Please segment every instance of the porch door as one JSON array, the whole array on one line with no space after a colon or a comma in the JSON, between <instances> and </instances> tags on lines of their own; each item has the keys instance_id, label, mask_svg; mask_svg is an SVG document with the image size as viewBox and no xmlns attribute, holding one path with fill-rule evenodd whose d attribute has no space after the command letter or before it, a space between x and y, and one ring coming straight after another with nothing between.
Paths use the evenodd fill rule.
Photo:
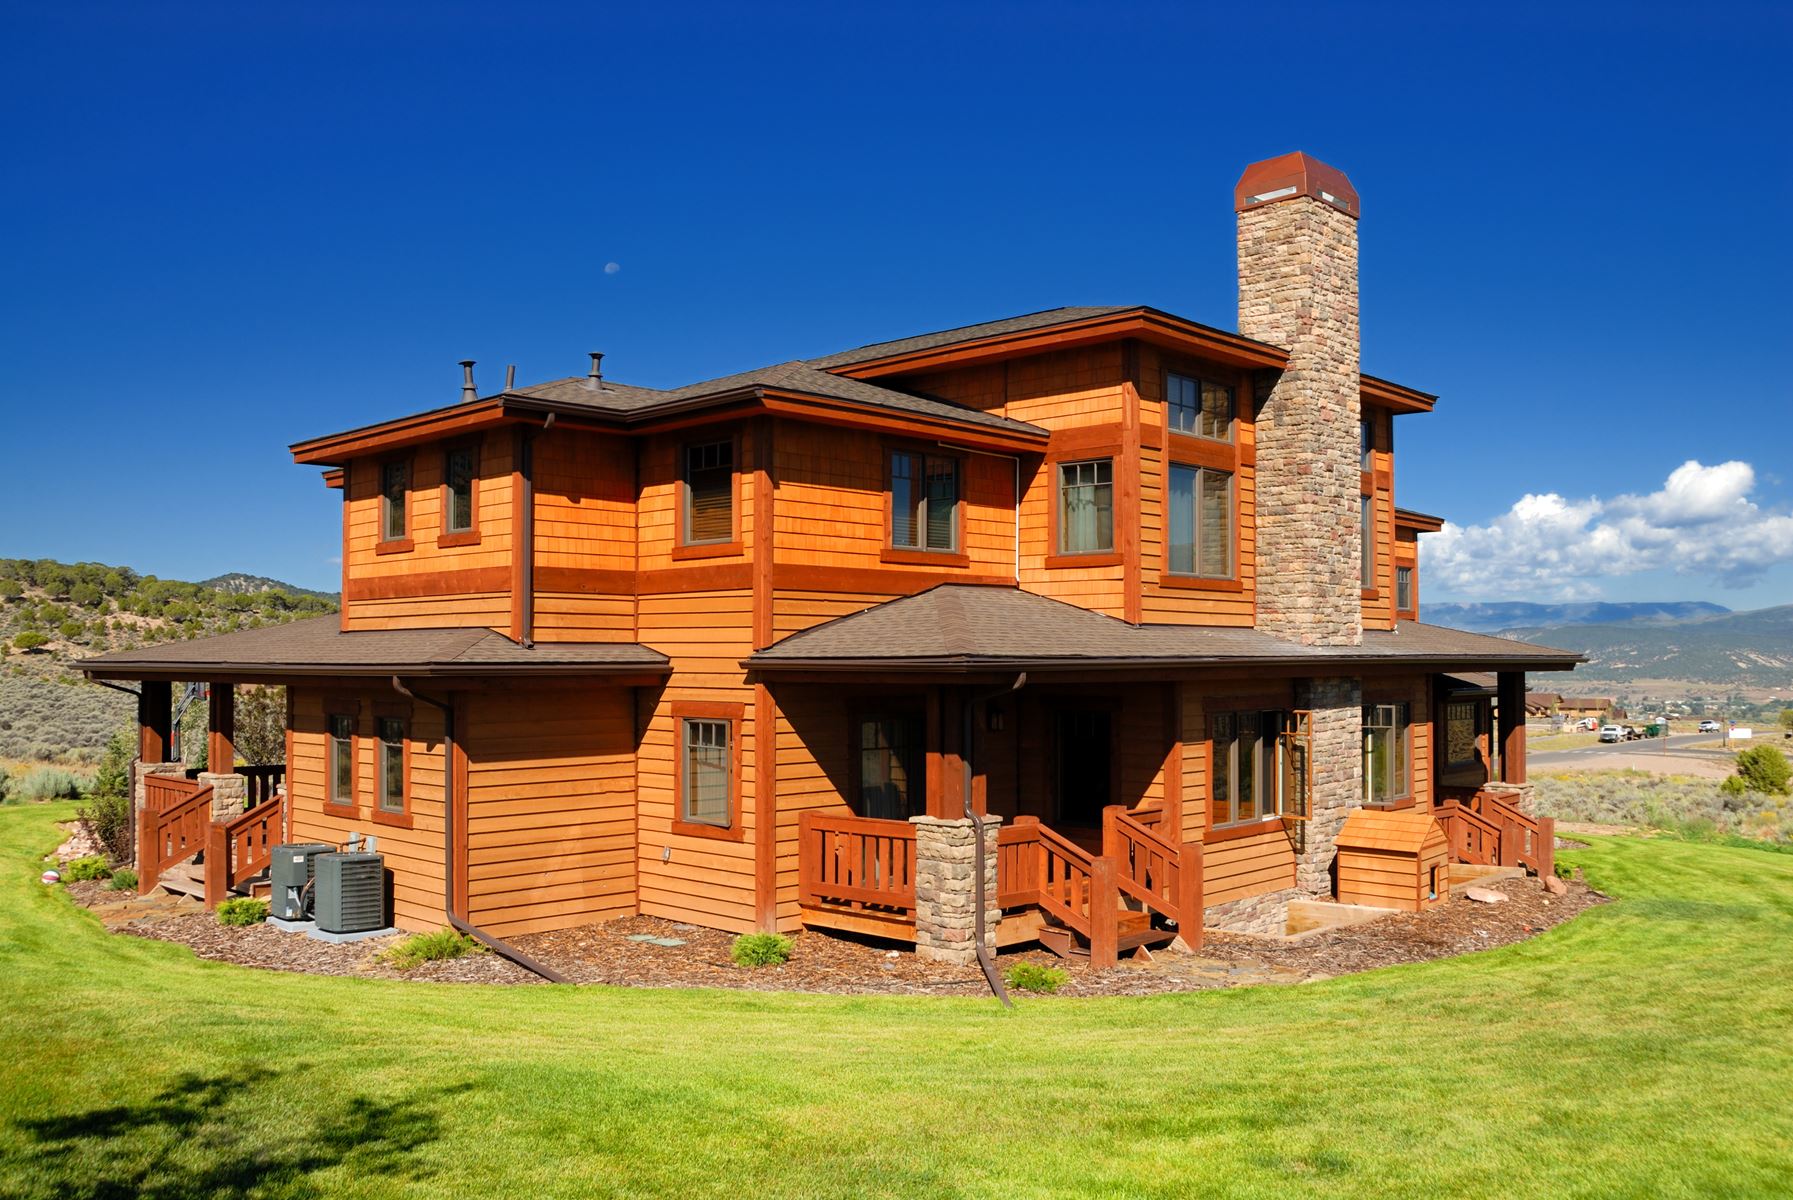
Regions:
<instances>
[{"instance_id":1,"label":"porch door","mask_svg":"<svg viewBox=\"0 0 1793 1200\"><path fill-rule=\"evenodd\" d=\"M1113 713L1105 709L1063 709L1055 714L1054 738L1056 797L1059 822L1068 827L1096 828L1101 825L1103 808L1112 802L1113 760Z\"/></svg>"},{"instance_id":2,"label":"porch door","mask_svg":"<svg viewBox=\"0 0 1793 1200\"><path fill-rule=\"evenodd\" d=\"M915 712L862 713L856 722L857 792L856 814L863 817L902 821L925 812L924 724L922 714Z\"/></svg>"}]
</instances>

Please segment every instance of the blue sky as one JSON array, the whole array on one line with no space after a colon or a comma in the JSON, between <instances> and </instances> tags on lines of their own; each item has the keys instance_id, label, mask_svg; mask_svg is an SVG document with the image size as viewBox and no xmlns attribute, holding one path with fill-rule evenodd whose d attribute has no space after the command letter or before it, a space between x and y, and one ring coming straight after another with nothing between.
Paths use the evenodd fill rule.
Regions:
<instances>
[{"instance_id":1,"label":"blue sky","mask_svg":"<svg viewBox=\"0 0 1793 1200\"><path fill-rule=\"evenodd\" d=\"M1361 194L1364 369L1443 395L1436 414L1401 420L1396 496L1463 527L1429 562L1425 598L1708 598L1739 608L1793 602L1793 391L1786 376L1793 332L1784 69L1793 34L1787 5L1510 5L1481 14L1435 6L766 5L7 6L0 58L8 184L0 193L6 249L0 308L0 555L106 560L187 579L236 568L334 588L338 539L335 497L284 454L289 441L456 399L459 358L477 358L482 385L579 373L593 348L618 380L666 386L884 338L1063 304L1146 303L1229 328L1236 313L1230 189L1245 163L1299 147L1347 171Z\"/></svg>"}]
</instances>

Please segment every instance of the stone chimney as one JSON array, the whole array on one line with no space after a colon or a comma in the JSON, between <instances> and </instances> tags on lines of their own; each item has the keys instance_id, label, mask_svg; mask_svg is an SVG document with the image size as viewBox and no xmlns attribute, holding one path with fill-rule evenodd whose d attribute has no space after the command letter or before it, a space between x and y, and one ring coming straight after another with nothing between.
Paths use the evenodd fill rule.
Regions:
<instances>
[{"instance_id":1,"label":"stone chimney","mask_svg":"<svg viewBox=\"0 0 1793 1200\"><path fill-rule=\"evenodd\" d=\"M1298 151L1250 165L1236 187L1240 334L1288 349L1288 365L1266 392L1260 385L1257 427L1256 624L1260 630L1283 639L1315 646L1361 645L1361 515L1357 194L1343 173Z\"/></svg>"}]
</instances>

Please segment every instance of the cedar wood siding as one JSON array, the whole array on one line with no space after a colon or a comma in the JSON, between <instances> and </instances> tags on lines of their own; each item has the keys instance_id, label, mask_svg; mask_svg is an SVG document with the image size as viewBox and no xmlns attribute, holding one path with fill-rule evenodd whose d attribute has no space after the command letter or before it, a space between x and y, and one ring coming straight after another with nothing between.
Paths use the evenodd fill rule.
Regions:
<instances>
[{"instance_id":1,"label":"cedar wood siding","mask_svg":"<svg viewBox=\"0 0 1793 1200\"><path fill-rule=\"evenodd\" d=\"M1372 422L1373 438L1371 458L1372 468L1367 474L1373 499L1375 546L1376 552L1372 578L1364 582L1365 596L1362 603L1363 628L1387 630L1394 627L1395 507L1393 489L1392 414L1367 405L1363 413Z\"/></svg>"},{"instance_id":2,"label":"cedar wood siding","mask_svg":"<svg viewBox=\"0 0 1793 1200\"><path fill-rule=\"evenodd\" d=\"M635 641L633 589L619 589L613 581L636 570L636 506L635 445L627 438L557 428L534 439L534 465L536 586L535 593L535 637L541 641Z\"/></svg>"}]
</instances>

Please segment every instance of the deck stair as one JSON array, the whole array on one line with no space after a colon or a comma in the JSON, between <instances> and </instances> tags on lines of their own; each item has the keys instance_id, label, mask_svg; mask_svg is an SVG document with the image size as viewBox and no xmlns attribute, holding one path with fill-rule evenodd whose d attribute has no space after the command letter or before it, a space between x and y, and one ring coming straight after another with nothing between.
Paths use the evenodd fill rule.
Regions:
<instances>
[{"instance_id":1,"label":"deck stair","mask_svg":"<svg viewBox=\"0 0 1793 1200\"><path fill-rule=\"evenodd\" d=\"M189 859L169 867L162 872L157 881L164 891L174 895L183 895L203 900L205 893L205 864Z\"/></svg>"}]
</instances>

